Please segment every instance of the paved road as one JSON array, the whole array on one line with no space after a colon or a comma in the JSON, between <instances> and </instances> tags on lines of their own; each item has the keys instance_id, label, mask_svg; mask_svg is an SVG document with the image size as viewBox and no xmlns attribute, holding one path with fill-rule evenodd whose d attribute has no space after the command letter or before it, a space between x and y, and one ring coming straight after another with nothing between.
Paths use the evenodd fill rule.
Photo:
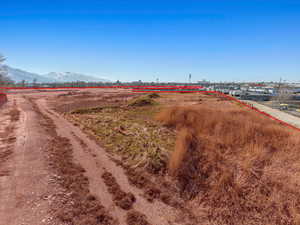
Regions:
<instances>
[{"instance_id":1,"label":"paved road","mask_svg":"<svg viewBox=\"0 0 300 225\"><path fill-rule=\"evenodd\" d=\"M289 114L285 112L275 109L269 107L258 103L253 101L244 101L251 104L258 109L271 115L276 118L288 123L296 127L300 128L300 118Z\"/></svg>"}]
</instances>

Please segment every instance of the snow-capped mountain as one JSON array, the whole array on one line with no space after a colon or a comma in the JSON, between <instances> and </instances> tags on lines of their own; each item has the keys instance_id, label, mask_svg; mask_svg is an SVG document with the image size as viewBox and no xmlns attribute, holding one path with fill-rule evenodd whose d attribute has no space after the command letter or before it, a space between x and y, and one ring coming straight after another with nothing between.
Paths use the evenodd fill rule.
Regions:
<instances>
[{"instance_id":1,"label":"snow-capped mountain","mask_svg":"<svg viewBox=\"0 0 300 225\"><path fill-rule=\"evenodd\" d=\"M90 82L110 82L109 80L95 77L87 75L77 73L67 72L60 73L54 72L49 73L45 75L41 75L36 73L33 73L18 69L16 69L6 65L1 66L7 73L8 77L12 80L16 82L22 82L23 80L28 83L36 82L37 83L49 83L62 82L60 83L67 82L75 82L79 81Z\"/></svg>"},{"instance_id":2,"label":"snow-capped mountain","mask_svg":"<svg viewBox=\"0 0 300 225\"><path fill-rule=\"evenodd\" d=\"M53 79L59 82L74 82L78 81L93 82L109 82L109 80L104 79L82 74L70 72L52 72L45 75L44 76L50 79Z\"/></svg>"},{"instance_id":3,"label":"snow-capped mountain","mask_svg":"<svg viewBox=\"0 0 300 225\"><path fill-rule=\"evenodd\" d=\"M3 70L7 72L8 77L12 80L16 82L22 82L24 79L26 83L27 82L31 83L34 81L36 81L38 83L44 83L57 82L53 79L51 79L35 73L31 73L23 70L13 68L6 65L2 66Z\"/></svg>"}]
</instances>

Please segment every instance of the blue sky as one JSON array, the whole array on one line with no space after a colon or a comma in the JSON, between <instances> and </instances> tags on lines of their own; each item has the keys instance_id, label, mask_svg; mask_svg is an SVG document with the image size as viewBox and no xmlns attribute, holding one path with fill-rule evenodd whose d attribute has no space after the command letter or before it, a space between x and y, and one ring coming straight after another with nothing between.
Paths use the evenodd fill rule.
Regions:
<instances>
[{"instance_id":1,"label":"blue sky","mask_svg":"<svg viewBox=\"0 0 300 225\"><path fill-rule=\"evenodd\" d=\"M290 0L273 1L269 0L188 0L183 1L155 0L125 0L121 1L109 0L87 0L83 1L75 0L2 0L0 7L0 52L8 58L7 63L12 66L33 72L41 73L70 71L96 75L114 80L128 81L133 80L155 81L157 77L162 81L187 81L190 72L194 81L204 79L215 81L279 81L280 77L289 81L300 81L300 1Z\"/></svg>"}]
</instances>

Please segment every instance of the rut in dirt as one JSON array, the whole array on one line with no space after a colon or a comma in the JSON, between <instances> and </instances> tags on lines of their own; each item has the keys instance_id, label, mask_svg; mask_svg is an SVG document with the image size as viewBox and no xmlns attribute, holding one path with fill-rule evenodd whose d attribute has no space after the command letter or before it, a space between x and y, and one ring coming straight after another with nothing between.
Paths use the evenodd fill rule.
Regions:
<instances>
[{"instance_id":1,"label":"rut in dirt","mask_svg":"<svg viewBox=\"0 0 300 225\"><path fill-rule=\"evenodd\" d=\"M35 102L32 99L30 100L33 105L35 110L43 119L42 124L46 129L51 138L50 142L51 146L47 150L49 157L49 165L55 175L58 179L58 182L64 190L65 194L63 207L61 207L54 209L55 213L60 220L65 223L77 225L86 224L94 225L101 224L106 225L119 224L117 220L109 215L109 213L101 203L98 198L90 193L89 186L89 181L85 174L85 169L79 164L74 162L72 146L68 138L62 137L57 133L55 124L51 118L42 112Z\"/></svg>"},{"instance_id":2,"label":"rut in dirt","mask_svg":"<svg viewBox=\"0 0 300 225\"><path fill-rule=\"evenodd\" d=\"M30 103L20 96L9 96L9 102L4 105L1 109L1 114L7 112L5 115L1 115L1 120L7 118L8 123L5 132L6 139L3 148L11 152L5 156L5 161L1 161L1 170L5 169L6 173L1 173L0 182L0 197L1 201L0 208L0 224L7 225L31 224L36 225L40 224L44 221L55 223L49 211L50 207L50 202L47 196L50 196L55 189L53 185L49 183L50 174L46 165L46 156L42 150L48 143L45 134L39 124L39 118L33 109ZM3 129L5 126L1 126Z\"/></svg>"}]
</instances>

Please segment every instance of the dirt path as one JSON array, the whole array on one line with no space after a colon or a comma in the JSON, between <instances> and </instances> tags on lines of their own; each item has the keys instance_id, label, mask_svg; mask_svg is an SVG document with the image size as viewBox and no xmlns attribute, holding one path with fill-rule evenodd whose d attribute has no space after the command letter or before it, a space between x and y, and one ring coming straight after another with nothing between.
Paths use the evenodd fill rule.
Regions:
<instances>
[{"instance_id":1,"label":"dirt path","mask_svg":"<svg viewBox=\"0 0 300 225\"><path fill-rule=\"evenodd\" d=\"M275 109L269 107L258 103L253 101L245 101L251 104L255 107L262 111L267 113L275 117L296 127L300 128L300 118L289 114L279 110Z\"/></svg>"},{"instance_id":2,"label":"dirt path","mask_svg":"<svg viewBox=\"0 0 300 225\"><path fill-rule=\"evenodd\" d=\"M3 106L0 112L1 124L0 128L6 130L6 133L2 133L7 138L1 137L1 156L0 167L2 172L0 175L0 225L22 225L54 224L49 211L50 203L47 197L55 191L55 187L49 184L50 175L47 169L46 160L43 149L47 146L47 137L39 124L38 116L34 111L28 101L19 96L10 97L10 102ZM18 110L20 114L19 118L14 118L8 114L13 110ZM3 157L3 152L11 151L8 156ZM8 137L9 141L5 141Z\"/></svg>"}]
</instances>

